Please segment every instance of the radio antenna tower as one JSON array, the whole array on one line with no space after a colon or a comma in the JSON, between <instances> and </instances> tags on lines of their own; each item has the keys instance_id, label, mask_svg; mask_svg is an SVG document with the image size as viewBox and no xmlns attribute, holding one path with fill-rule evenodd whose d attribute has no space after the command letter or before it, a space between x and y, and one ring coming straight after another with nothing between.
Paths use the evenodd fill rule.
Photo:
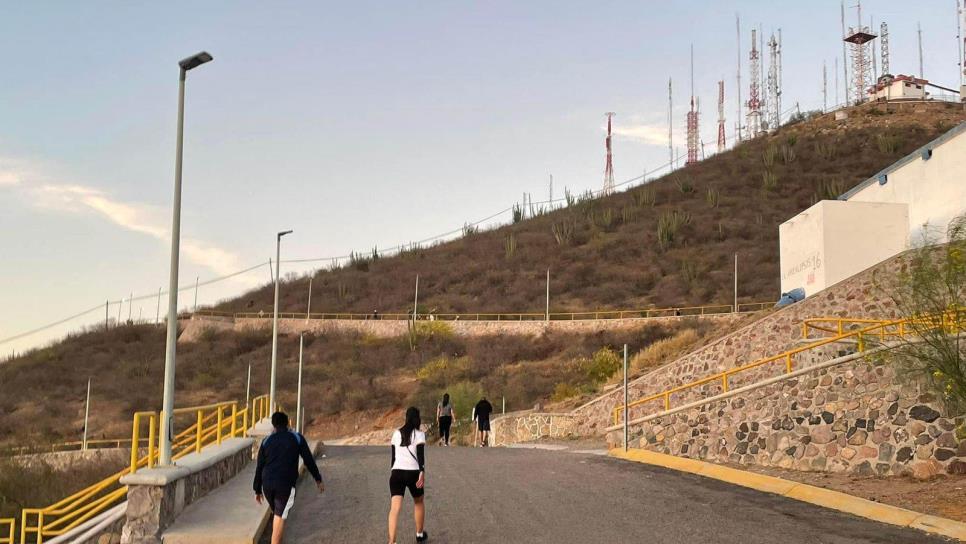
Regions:
<instances>
[{"instance_id":1,"label":"radio antenna tower","mask_svg":"<svg viewBox=\"0 0 966 544\"><path fill-rule=\"evenodd\" d=\"M726 146L725 127L724 104L724 81L723 79L718 82L719 91L718 102L718 110L719 116L718 121L717 152L719 153L724 151Z\"/></svg>"},{"instance_id":2,"label":"radio antenna tower","mask_svg":"<svg viewBox=\"0 0 966 544\"><path fill-rule=\"evenodd\" d=\"M669 77L668 88L668 139L669 161L669 172L674 170L675 165L675 160L673 142L673 126L672 103L672 79Z\"/></svg>"},{"instance_id":3,"label":"radio antenna tower","mask_svg":"<svg viewBox=\"0 0 966 544\"><path fill-rule=\"evenodd\" d=\"M882 72L883 77L891 75L890 68L889 34L888 30L888 26L886 22L882 22L880 25L880 56Z\"/></svg>"},{"instance_id":4,"label":"radio antenna tower","mask_svg":"<svg viewBox=\"0 0 966 544\"><path fill-rule=\"evenodd\" d=\"M958 51L959 57L958 62L960 70L960 83L961 87L966 85L966 57L964 57L964 46L966 43L962 34L962 25L964 18L963 0L957 0L957 35ZM961 92L961 98L963 98L963 92Z\"/></svg>"},{"instance_id":5,"label":"radio antenna tower","mask_svg":"<svg viewBox=\"0 0 966 544\"><path fill-rule=\"evenodd\" d=\"M856 104L862 103L865 99L866 91L869 85L869 56L866 45L877 37L868 27L862 26L861 11L861 1L856 5L858 27L849 27L849 33L843 40L851 44L852 57L853 85L854 99Z\"/></svg>"},{"instance_id":6,"label":"radio antenna tower","mask_svg":"<svg viewBox=\"0 0 966 544\"><path fill-rule=\"evenodd\" d=\"M612 117L617 114L613 112L606 112L607 124L606 151L606 159L604 179L602 194L606 195L613 194L615 187L612 159Z\"/></svg>"},{"instance_id":7,"label":"radio antenna tower","mask_svg":"<svg viewBox=\"0 0 966 544\"><path fill-rule=\"evenodd\" d=\"M750 137L756 137L761 131L761 117L760 90L759 86L760 76L760 59L759 52L757 48L757 38L756 31L753 27L751 31L751 50L749 56L750 84L749 93L747 120L747 126Z\"/></svg>"},{"instance_id":8,"label":"radio antenna tower","mask_svg":"<svg viewBox=\"0 0 966 544\"><path fill-rule=\"evenodd\" d=\"M841 30L843 42L842 44L843 56L843 76L844 98L843 105L847 106L849 102L849 91L848 62L846 41L845 10L844 0L841 3Z\"/></svg>"},{"instance_id":9,"label":"radio antenna tower","mask_svg":"<svg viewBox=\"0 0 966 544\"><path fill-rule=\"evenodd\" d=\"M687 154L686 165L694 163L698 161L698 115L694 93L694 73L693 50L693 43L691 46L691 89L690 110L687 115Z\"/></svg>"},{"instance_id":10,"label":"radio antenna tower","mask_svg":"<svg viewBox=\"0 0 966 544\"><path fill-rule=\"evenodd\" d=\"M767 79L768 85L767 89L768 93L768 108L769 112L768 127L771 131L775 130L779 127L781 114L779 75L779 43L776 39L774 33L770 37L768 44L770 51L770 64Z\"/></svg>"},{"instance_id":11,"label":"radio antenna tower","mask_svg":"<svg viewBox=\"0 0 966 544\"><path fill-rule=\"evenodd\" d=\"M740 36L741 32L740 27L740 16L736 13L737 47L737 66L736 79L737 101L736 136L736 142L740 142L743 138L741 121L743 118L741 88L741 43Z\"/></svg>"}]
</instances>

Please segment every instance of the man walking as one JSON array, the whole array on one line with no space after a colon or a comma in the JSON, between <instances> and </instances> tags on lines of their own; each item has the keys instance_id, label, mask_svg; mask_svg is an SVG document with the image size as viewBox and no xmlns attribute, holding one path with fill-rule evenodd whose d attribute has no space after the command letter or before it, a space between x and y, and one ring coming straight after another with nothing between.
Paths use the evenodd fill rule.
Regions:
<instances>
[{"instance_id":1,"label":"man walking","mask_svg":"<svg viewBox=\"0 0 966 544\"><path fill-rule=\"evenodd\" d=\"M480 448L488 446L488 437L490 430L490 415L493 411L493 407L487 400L484 395L473 409L473 419L477 422L479 443Z\"/></svg>"},{"instance_id":2,"label":"man walking","mask_svg":"<svg viewBox=\"0 0 966 544\"><path fill-rule=\"evenodd\" d=\"M271 418L274 432L263 440L258 452L256 470L253 484L256 502L262 504L263 495L273 513L272 544L281 544L285 520L294 504L296 483L298 478L298 461L300 457L315 480L320 493L325 491L321 475L306 441L302 435L288 428L289 418L284 412L275 412Z\"/></svg>"}]
</instances>

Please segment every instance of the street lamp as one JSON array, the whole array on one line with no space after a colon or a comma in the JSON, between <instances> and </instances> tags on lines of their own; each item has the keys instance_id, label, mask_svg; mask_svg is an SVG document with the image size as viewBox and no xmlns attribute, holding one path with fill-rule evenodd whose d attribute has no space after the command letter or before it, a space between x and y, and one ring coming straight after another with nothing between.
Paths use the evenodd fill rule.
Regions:
<instances>
[{"instance_id":1,"label":"street lamp","mask_svg":"<svg viewBox=\"0 0 966 544\"><path fill-rule=\"evenodd\" d=\"M210 61L214 58L207 52L201 52L178 62L180 67L175 171L175 185L174 190L168 299L167 333L166 342L164 374L163 402L159 428L160 440L159 465L172 465L171 444L172 440L177 330L178 330L177 315L179 265L180 235L180 224L183 142L185 81L187 71Z\"/></svg>"},{"instance_id":2,"label":"street lamp","mask_svg":"<svg viewBox=\"0 0 966 544\"><path fill-rule=\"evenodd\" d=\"M272 344L271 370L269 400L270 411L276 411L276 379L277 357L278 329L279 297L280 273L280 242L282 237L293 232L292 230L277 232L276 270L275 273L275 283Z\"/></svg>"}]
</instances>

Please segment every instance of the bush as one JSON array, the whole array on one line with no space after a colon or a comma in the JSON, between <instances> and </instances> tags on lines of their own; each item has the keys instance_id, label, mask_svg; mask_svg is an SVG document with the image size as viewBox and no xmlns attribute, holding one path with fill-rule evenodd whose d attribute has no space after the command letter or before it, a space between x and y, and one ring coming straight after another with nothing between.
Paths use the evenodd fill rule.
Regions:
<instances>
[{"instance_id":1,"label":"bush","mask_svg":"<svg viewBox=\"0 0 966 544\"><path fill-rule=\"evenodd\" d=\"M602 383L606 381L620 369L622 365L622 360L615 351L608 347L604 347L599 350L589 359L582 359L580 365L587 379L596 384Z\"/></svg>"},{"instance_id":2,"label":"bush","mask_svg":"<svg viewBox=\"0 0 966 544\"><path fill-rule=\"evenodd\" d=\"M558 383L554 388L551 398L551 402L560 402L576 396L580 394L580 391L572 385L567 383Z\"/></svg>"}]
</instances>

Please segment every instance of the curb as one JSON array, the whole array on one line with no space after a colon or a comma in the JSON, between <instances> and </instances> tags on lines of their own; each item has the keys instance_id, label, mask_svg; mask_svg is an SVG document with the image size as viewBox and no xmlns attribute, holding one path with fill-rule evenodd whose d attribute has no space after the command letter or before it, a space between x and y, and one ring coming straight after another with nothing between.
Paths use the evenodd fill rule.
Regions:
<instances>
[{"instance_id":1,"label":"curb","mask_svg":"<svg viewBox=\"0 0 966 544\"><path fill-rule=\"evenodd\" d=\"M609 449L608 456L694 474L769 493L775 494L880 522L904 527L908 527L966 542L966 523L875 502L843 493L767 475L763 475L698 460L659 453L641 449L630 449L626 452L619 448Z\"/></svg>"}]
</instances>

